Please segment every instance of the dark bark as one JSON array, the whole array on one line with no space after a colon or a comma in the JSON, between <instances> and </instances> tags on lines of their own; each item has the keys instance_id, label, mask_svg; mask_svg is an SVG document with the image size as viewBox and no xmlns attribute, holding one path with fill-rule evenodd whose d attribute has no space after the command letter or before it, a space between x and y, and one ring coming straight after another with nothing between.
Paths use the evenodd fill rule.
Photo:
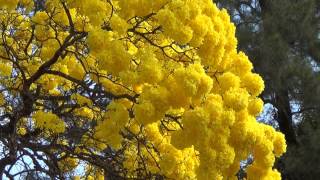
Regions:
<instances>
[{"instance_id":1,"label":"dark bark","mask_svg":"<svg viewBox=\"0 0 320 180\"><path fill-rule=\"evenodd\" d=\"M7 165L12 163L12 159L10 157L6 157L0 160L0 174L3 174L4 171L6 166L7 166ZM2 176L0 176L0 179L2 179Z\"/></svg>"},{"instance_id":2,"label":"dark bark","mask_svg":"<svg viewBox=\"0 0 320 180\"><path fill-rule=\"evenodd\" d=\"M316 43L312 42L309 41L307 49L307 51L312 58L314 60L318 63L320 63L320 43Z\"/></svg>"},{"instance_id":3,"label":"dark bark","mask_svg":"<svg viewBox=\"0 0 320 180\"><path fill-rule=\"evenodd\" d=\"M292 117L292 113L291 109L290 104L289 94L287 90L282 90L276 94L275 102L274 104L278 111L277 110L277 115L276 119L279 125L279 128L281 132L285 134L285 137L288 144L297 144L297 142L295 130L293 124Z\"/></svg>"}]
</instances>

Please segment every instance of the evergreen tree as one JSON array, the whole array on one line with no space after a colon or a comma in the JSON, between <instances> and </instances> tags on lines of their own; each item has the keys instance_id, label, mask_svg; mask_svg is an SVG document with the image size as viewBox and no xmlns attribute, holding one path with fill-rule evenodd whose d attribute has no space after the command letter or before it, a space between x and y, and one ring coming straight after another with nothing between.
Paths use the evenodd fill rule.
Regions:
<instances>
[{"instance_id":1,"label":"evergreen tree","mask_svg":"<svg viewBox=\"0 0 320 180\"><path fill-rule=\"evenodd\" d=\"M320 1L314 0L243 0L238 1L218 0L220 7L227 8L232 15L233 20L237 27L237 35L239 42L239 49L243 50L247 53L254 63L255 71L261 74L265 80L266 88L262 96L264 102L268 103L272 107L267 116L277 123L277 127L285 134L288 145L288 151L284 158L279 161L278 165L283 172L285 179L308 179L320 173L319 163L317 156L320 147L319 138L319 130L320 86L319 66L320 60L319 17L319 7Z\"/></svg>"}]
</instances>

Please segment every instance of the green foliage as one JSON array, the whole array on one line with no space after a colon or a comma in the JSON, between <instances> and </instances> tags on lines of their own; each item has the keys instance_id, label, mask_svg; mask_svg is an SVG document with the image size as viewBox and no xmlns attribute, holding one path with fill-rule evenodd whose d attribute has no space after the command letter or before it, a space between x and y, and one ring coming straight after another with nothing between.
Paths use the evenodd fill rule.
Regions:
<instances>
[{"instance_id":1,"label":"green foliage","mask_svg":"<svg viewBox=\"0 0 320 180\"><path fill-rule=\"evenodd\" d=\"M311 179L312 176L319 174L319 158L317 158L320 149L319 136L320 129L319 125L320 99L320 80L319 67L320 59L319 18L320 2L316 0L283 0L279 1L273 0L249 0L243 1L217 0L220 6L228 9L229 13L233 15L233 20L237 27L237 37L239 41L239 49L245 51L253 62L256 72L262 75L265 80L266 88L262 96L265 102L269 103L273 108L267 116L277 122L280 130L285 133L288 144L288 153L278 162L278 166L286 179Z\"/></svg>"}]
</instances>

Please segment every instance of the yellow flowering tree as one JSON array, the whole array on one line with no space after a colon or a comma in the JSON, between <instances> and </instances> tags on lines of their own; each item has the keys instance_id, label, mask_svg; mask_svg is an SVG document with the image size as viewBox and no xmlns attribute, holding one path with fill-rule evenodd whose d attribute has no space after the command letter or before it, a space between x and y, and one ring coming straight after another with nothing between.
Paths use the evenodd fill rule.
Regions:
<instances>
[{"instance_id":1,"label":"yellow flowering tree","mask_svg":"<svg viewBox=\"0 0 320 180\"><path fill-rule=\"evenodd\" d=\"M0 168L1 176L12 178L30 173L35 173L53 178L96 179L163 179L236 179L242 161L252 156L253 162L246 170L248 180L280 179L281 175L273 167L276 158L282 155L286 149L284 136L269 126L257 122L255 118L262 111L263 103L259 96L265 87L262 78L253 72L252 64L244 53L237 51L237 41L235 37L235 27L231 22L226 10L219 10L211 0L42 0L0 0L0 130L1 152ZM14 166L23 166L21 172L16 172Z\"/></svg>"}]
</instances>

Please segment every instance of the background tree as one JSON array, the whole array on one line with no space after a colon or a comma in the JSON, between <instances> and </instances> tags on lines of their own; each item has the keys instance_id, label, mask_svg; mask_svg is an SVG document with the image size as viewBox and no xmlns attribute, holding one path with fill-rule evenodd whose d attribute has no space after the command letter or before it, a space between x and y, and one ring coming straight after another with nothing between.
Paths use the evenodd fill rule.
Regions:
<instances>
[{"instance_id":1,"label":"background tree","mask_svg":"<svg viewBox=\"0 0 320 180\"><path fill-rule=\"evenodd\" d=\"M246 170L248 179L280 179L280 174L273 166L275 159L286 151L284 135L276 131L270 126L257 122L255 117L262 111L263 103L259 96L264 88L262 77L252 71L252 64L243 52L238 52L234 26L225 10L220 10L209 0L159 0L155 1L145 0L45 0L1 0L0 5L0 77L0 138L1 146L0 175L12 179L17 177L63 179L73 178L92 179L223 179L236 179L236 175L240 168L240 162L250 156L254 161Z\"/></svg>"},{"instance_id":2,"label":"background tree","mask_svg":"<svg viewBox=\"0 0 320 180\"><path fill-rule=\"evenodd\" d=\"M268 119L269 123L276 122L276 127L285 134L288 145L288 152L278 165L281 169L285 179L313 179L319 172L319 165L317 155L319 151L320 144L317 139L319 138L319 95L320 91L319 82L319 54L320 50L319 37L319 1L315 0L298 0L294 1L286 0L282 1L268 0L249 0L237 1L219 0L219 5L228 9L237 27L237 35L239 42L239 49L245 51L252 60L256 72L262 75L265 81L266 88L261 97L269 104L267 107L271 108L264 118Z\"/></svg>"}]
</instances>

